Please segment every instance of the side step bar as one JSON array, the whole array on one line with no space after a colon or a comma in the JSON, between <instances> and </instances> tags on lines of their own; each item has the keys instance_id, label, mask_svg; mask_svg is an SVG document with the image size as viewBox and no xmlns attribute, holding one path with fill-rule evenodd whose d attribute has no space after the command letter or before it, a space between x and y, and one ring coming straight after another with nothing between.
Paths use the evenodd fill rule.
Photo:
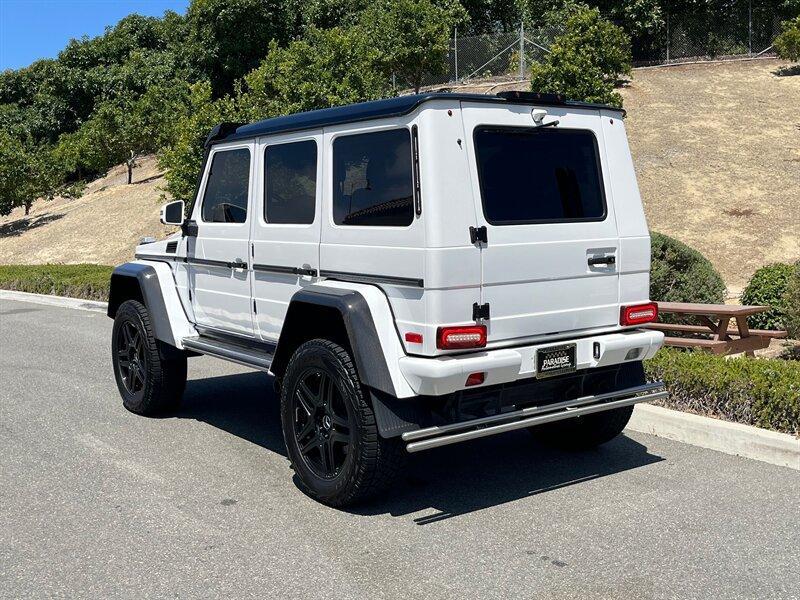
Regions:
<instances>
[{"instance_id":1,"label":"side step bar","mask_svg":"<svg viewBox=\"0 0 800 600\"><path fill-rule=\"evenodd\" d=\"M198 337L187 337L182 340L184 347L189 350L229 361L262 371L269 371L274 354L263 349L233 342L224 341L202 335Z\"/></svg>"},{"instance_id":2,"label":"side step bar","mask_svg":"<svg viewBox=\"0 0 800 600\"><path fill-rule=\"evenodd\" d=\"M659 382L624 389L613 392L584 397L543 406L535 406L511 412L466 421L407 432L402 435L403 441L407 442L406 450L411 453L514 430L600 412L644 402L667 398L667 392L663 383Z\"/></svg>"}]
</instances>

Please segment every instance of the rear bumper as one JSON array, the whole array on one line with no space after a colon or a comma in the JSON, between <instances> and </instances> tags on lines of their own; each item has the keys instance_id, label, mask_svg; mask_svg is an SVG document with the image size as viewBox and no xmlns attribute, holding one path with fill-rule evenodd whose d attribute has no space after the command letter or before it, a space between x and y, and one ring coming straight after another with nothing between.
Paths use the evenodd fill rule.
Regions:
<instances>
[{"instance_id":1,"label":"rear bumper","mask_svg":"<svg viewBox=\"0 0 800 600\"><path fill-rule=\"evenodd\" d=\"M516 381L536 375L535 357L538 349L570 343L576 343L576 368L580 370L614 365L630 361L639 361L651 358L663 343L663 332L637 329L615 333L506 349L490 350L462 355L427 358L408 356L402 357L399 361L400 370L416 394L434 396L449 394L464 389L467 376L471 373L485 372L484 384L468 388L474 389ZM636 356L626 359L627 354L634 349L640 349ZM594 343L599 344L599 358L594 357Z\"/></svg>"},{"instance_id":2,"label":"rear bumper","mask_svg":"<svg viewBox=\"0 0 800 600\"><path fill-rule=\"evenodd\" d=\"M522 409L460 422L414 430L402 434L402 440L407 443L406 448L408 452L415 452L515 430L620 408L642 402L647 402L665 398L667 393L662 382L655 382L606 393L580 397L565 401Z\"/></svg>"}]
</instances>

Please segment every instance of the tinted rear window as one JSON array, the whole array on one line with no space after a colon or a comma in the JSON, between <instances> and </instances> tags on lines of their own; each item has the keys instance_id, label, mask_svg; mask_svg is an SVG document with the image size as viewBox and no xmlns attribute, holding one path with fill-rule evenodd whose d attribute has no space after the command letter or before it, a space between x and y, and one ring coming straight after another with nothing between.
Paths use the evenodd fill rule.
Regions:
<instances>
[{"instance_id":1,"label":"tinted rear window","mask_svg":"<svg viewBox=\"0 0 800 600\"><path fill-rule=\"evenodd\" d=\"M396 129L385 131L336 137L333 146L334 180L333 216L336 225L387 226L408 226L414 219L411 139L408 129Z\"/></svg>"},{"instance_id":2,"label":"tinted rear window","mask_svg":"<svg viewBox=\"0 0 800 600\"><path fill-rule=\"evenodd\" d=\"M474 135L484 215L488 222L494 225L505 225L529 223L600 220L605 218L606 210L596 141L591 131L547 128L485 128L477 128Z\"/></svg>"},{"instance_id":3,"label":"tinted rear window","mask_svg":"<svg viewBox=\"0 0 800 600\"><path fill-rule=\"evenodd\" d=\"M265 152L265 194L264 215L266 222L281 224L310 224L314 222L316 199L317 152L316 142L311 140L268 146Z\"/></svg>"}]
</instances>

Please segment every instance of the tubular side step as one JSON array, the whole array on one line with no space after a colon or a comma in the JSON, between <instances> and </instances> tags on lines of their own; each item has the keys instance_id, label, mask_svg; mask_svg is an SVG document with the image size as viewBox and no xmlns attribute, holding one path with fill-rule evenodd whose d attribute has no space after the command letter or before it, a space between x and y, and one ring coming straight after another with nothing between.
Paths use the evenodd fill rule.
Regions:
<instances>
[{"instance_id":1,"label":"tubular side step","mask_svg":"<svg viewBox=\"0 0 800 600\"><path fill-rule=\"evenodd\" d=\"M274 354L263 349L229 341L225 341L202 335L198 337L183 338L182 342L185 348L199 353L226 360L262 371L269 371Z\"/></svg>"},{"instance_id":2,"label":"tubular side step","mask_svg":"<svg viewBox=\"0 0 800 600\"><path fill-rule=\"evenodd\" d=\"M662 382L633 387L609 393L583 397L549 405L531 407L507 413L456 423L407 432L402 435L403 441L409 442L406 447L408 452L416 452L428 449L542 424L610 410L639 403L666 398L667 392Z\"/></svg>"}]
</instances>

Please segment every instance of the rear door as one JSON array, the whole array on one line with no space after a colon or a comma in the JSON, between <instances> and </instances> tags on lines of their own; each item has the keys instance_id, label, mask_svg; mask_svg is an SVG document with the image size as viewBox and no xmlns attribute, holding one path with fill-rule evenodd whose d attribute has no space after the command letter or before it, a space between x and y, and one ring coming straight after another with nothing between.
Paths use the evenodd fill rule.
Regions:
<instances>
[{"instance_id":1,"label":"rear door","mask_svg":"<svg viewBox=\"0 0 800 600\"><path fill-rule=\"evenodd\" d=\"M321 183L322 175L322 130L263 138L258 145L260 167L257 179L258 189L256 196L260 198L258 214L253 217L252 249L253 291L256 327L261 338L268 341L277 341L292 297L298 290L317 281L319 269Z\"/></svg>"},{"instance_id":2,"label":"rear door","mask_svg":"<svg viewBox=\"0 0 800 600\"><path fill-rule=\"evenodd\" d=\"M489 343L530 337L586 331L618 325L619 312L619 279L616 260L620 247L609 177L605 170L603 137L599 111L549 108L544 124L558 121L558 125L535 126L529 105L490 106L476 103L462 103L479 227L485 227L486 243L481 244L482 277L481 302L489 304Z\"/></svg>"}]
</instances>

